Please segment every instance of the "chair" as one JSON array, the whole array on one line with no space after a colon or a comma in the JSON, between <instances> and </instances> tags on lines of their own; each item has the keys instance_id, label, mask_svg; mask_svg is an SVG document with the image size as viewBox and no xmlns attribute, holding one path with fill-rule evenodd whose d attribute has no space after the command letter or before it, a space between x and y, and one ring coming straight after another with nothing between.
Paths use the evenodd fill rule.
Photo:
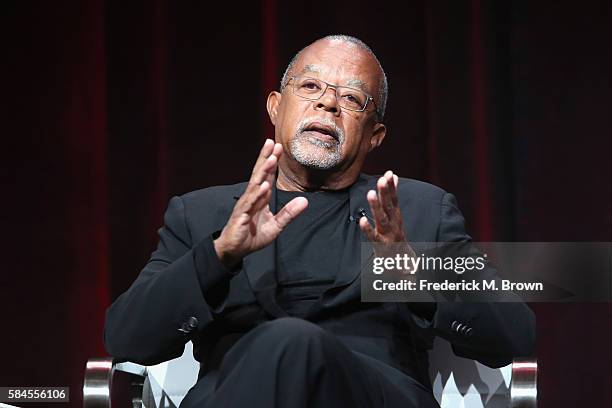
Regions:
<instances>
[{"instance_id":1,"label":"chair","mask_svg":"<svg viewBox=\"0 0 612 408\"><path fill-rule=\"evenodd\" d=\"M515 359L513 363L498 369L492 369L472 360L458 357L454 355L449 343L437 337L430 353L430 374L434 396L443 408L535 408L537 404L537 363L535 359ZM91 359L87 362L83 390L84 408L111 408L111 402L115 408L131 407L136 408L177 408L187 392L197 379L199 364L193 357L191 341L181 357L153 366L144 366L129 362L114 362L112 358L101 358Z\"/></svg>"}]
</instances>

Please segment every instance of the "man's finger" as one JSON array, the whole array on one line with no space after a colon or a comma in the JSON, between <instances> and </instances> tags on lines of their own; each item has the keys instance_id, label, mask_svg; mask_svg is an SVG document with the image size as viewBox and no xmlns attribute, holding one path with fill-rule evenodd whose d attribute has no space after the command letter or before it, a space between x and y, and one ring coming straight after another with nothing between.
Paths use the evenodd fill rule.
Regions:
<instances>
[{"instance_id":1,"label":"man's finger","mask_svg":"<svg viewBox=\"0 0 612 408\"><path fill-rule=\"evenodd\" d=\"M364 216L359 219L359 226L361 230L366 236L367 240L371 242L375 242L376 240L376 235L374 230L370 224L367 218L367 217Z\"/></svg>"},{"instance_id":2,"label":"man's finger","mask_svg":"<svg viewBox=\"0 0 612 408\"><path fill-rule=\"evenodd\" d=\"M273 151L270 156L267 160L271 163L275 161L274 165L268 168L267 163L263 166L262 170L264 173L264 179L261 184L268 182L267 183L271 186L275 185L276 171L278 165L278 161L283 151L282 145L278 143L274 145ZM270 197L272 193L272 187L262 196L260 195L251 207L250 211L251 215L260 210L266 206L269 205ZM275 156L275 159L271 158ZM256 182L257 180L253 181Z\"/></svg>"},{"instance_id":3,"label":"man's finger","mask_svg":"<svg viewBox=\"0 0 612 408\"><path fill-rule=\"evenodd\" d=\"M263 162L261 166L253 176L252 181L258 184L260 184L267 179L269 175L275 175L276 171L276 168L278 164L278 158L276 155L272 154Z\"/></svg>"},{"instance_id":4,"label":"man's finger","mask_svg":"<svg viewBox=\"0 0 612 408\"><path fill-rule=\"evenodd\" d=\"M279 143L275 144L274 149L272 155L276 156L276 164L273 168L268 171L267 170L267 175L265 179L272 185L275 183L276 171L278 164L279 161L283 153L283 149L282 144Z\"/></svg>"},{"instance_id":5,"label":"man's finger","mask_svg":"<svg viewBox=\"0 0 612 408\"><path fill-rule=\"evenodd\" d=\"M366 197L372 211L376 229L381 233L387 233L389 226L389 220L382 207L379 198L374 190L370 190Z\"/></svg>"},{"instance_id":6,"label":"man's finger","mask_svg":"<svg viewBox=\"0 0 612 408\"><path fill-rule=\"evenodd\" d=\"M275 143L270 139L267 139L262 148L254 166L251 175L250 181L255 181L256 178L259 185L261 182L261 172L262 168L266 167L270 157L274 156L278 159L282 150L282 145Z\"/></svg>"},{"instance_id":7,"label":"man's finger","mask_svg":"<svg viewBox=\"0 0 612 408\"><path fill-rule=\"evenodd\" d=\"M397 215L396 206L393 201L393 194L391 189L392 181L388 180L392 177L382 177L378 180L377 185L379 200L384 211L389 220L392 222Z\"/></svg>"},{"instance_id":8,"label":"man's finger","mask_svg":"<svg viewBox=\"0 0 612 408\"><path fill-rule=\"evenodd\" d=\"M308 204L308 200L304 197L296 197L289 202L275 215L273 219L278 228L278 233L284 229L287 225L307 208Z\"/></svg>"},{"instance_id":9,"label":"man's finger","mask_svg":"<svg viewBox=\"0 0 612 408\"><path fill-rule=\"evenodd\" d=\"M272 187L266 189L266 190L263 194L258 196L258 197L252 205L249 211L249 214L253 215L269 204L272 191ZM267 180L262 183L262 186L266 185L266 187L272 185Z\"/></svg>"},{"instance_id":10,"label":"man's finger","mask_svg":"<svg viewBox=\"0 0 612 408\"><path fill-rule=\"evenodd\" d=\"M270 155L260 166L252 175L249 181L246 189L243 195L245 200L250 200L249 198L251 194L257 194L257 191L260 185L269 178L270 175L275 175L278 162L278 158L274 155Z\"/></svg>"},{"instance_id":11,"label":"man's finger","mask_svg":"<svg viewBox=\"0 0 612 408\"><path fill-rule=\"evenodd\" d=\"M255 188L252 189L248 194L248 196L246 192L241 198L241 205L239 209L241 213L247 213L251 215L256 211L258 202L265 198L266 194L272 190L269 182L265 181Z\"/></svg>"},{"instance_id":12,"label":"man's finger","mask_svg":"<svg viewBox=\"0 0 612 408\"><path fill-rule=\"evenodd\" d=\"M252 174L254 174L255 170L260 166L263 161L269 157L273 150L274 146L274 141L271 139L266 139L261 149L260 150L259 154L253 167Z\"/></svg>"},{"instance_id":13,"label":"man's finger","mask_svg":"<svg viewBox=\"0 0 612 408\"><path fill-rule=\"evenodd\" d=\"M251 214L260 209L269 202L269 197L266 199L260 190L262 184L267 181L270 187L273 185L279 158L282 153L282 145L277 143L272 145L268 141L262 149L262 154L269 153L268 157L262 162L258 166L254 171L249 181L246 189L236 206L239 212L247 212ZM265 193L269 196L270 193Z\"/></svg>"},{"instance_id":14,"label":"man's finger","mask_svg":"<svg viewBox=\"0 0 612 408\"><path fill-rule=\"evenodd\" d=\"M394 207L398 207L397 186L397 182L398 182L396 174L395 176L392 171L387 171L384 176L387 180L387 184L389 193L389 196Z\"/></svg>"},{"instance_id":15,"label":"man's finger","mask_svg":"<svg viewBox=\"0 0 612 408\"><path fill-rule=\"evenodd\" d=\"M282 144L278 143L275 143L274 145L272 154L276 156L278 157L276 158L280 158L281 153L282 155L283 149Z\"/></svg>"}]
</instances>

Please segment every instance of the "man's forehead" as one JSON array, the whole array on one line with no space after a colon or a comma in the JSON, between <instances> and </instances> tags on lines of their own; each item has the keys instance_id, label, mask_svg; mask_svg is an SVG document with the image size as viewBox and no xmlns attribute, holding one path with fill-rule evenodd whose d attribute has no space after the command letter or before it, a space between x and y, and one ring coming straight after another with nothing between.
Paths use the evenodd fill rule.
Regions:
<instances>
[{"instance_id":1,"label":"man's forehead","mask_svg":"<svg viewBox=\"0 0 612 408\"><path fill-rule=\"evenodd\" d=\"M323 66L318 64L310 63L304 65L302 69L296 75L311 75L324 80L333 80L330 78L323 78L326 76L342 77L342 83L338 83L337 85L343 85L361 89L367 92L367 83L364 79L360 78L358 73L348 72L341 66Z\"/></svg>"}]
</instances>

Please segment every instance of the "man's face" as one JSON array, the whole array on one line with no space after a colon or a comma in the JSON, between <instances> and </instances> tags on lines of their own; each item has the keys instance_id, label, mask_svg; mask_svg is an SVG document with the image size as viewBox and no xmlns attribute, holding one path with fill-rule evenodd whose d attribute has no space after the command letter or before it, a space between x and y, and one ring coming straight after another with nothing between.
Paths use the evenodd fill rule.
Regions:
<instances>
[{"instance_id":1,"label":"man's face","mask_svg":"<svg viewBox=\"0 0 612 408\"><path fill-rule=\"evenodd\" d=\"M354 170L359 171L368 152L382 142L385 130L383 125L376 122L376 106L370 100L364 112L352 111L341 107L334 88L328 87L323 95L317 100L309 100L296 95L293 90L296 80L291 80L280 95L273 93L268 107L274 124L276 141L282 144L285 152L294 160L303 166L315 169L341 171ZM370 54L353 44L341 41L321 40L305 49L291 71L290 76L312 77L331 84L359 89L374 97L374 101L378 102L378 92L381 75L378 65Z\"/></svg>"}]
</instances>

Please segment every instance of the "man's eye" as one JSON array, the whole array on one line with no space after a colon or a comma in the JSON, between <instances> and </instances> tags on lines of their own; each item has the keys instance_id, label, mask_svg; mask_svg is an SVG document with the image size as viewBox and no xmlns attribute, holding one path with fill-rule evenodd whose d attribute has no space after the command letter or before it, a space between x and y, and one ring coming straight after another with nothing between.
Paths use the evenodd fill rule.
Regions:
<instances>
[{"instance_id":1,"label":"man's eye","mask_svg":"<svg viewBox=\"0 0 612 408\"><path fill-rule=\"evenodd\" d=\"M342 96L346 101L352 104L361 105L361 99L357 96L350 94L346 94Z\"/></svg>"},{"instance_id":2,"label":"man's eye","mask_svg":"<svg viewBox=\"0 0 612 408\"><path fill-rule=\"evenodd\" d=\"M316 90L320 89L320 87L317 83L313 82L306 82L302 84L301 87L307 90Z\"/></svg>"}]
</instances>

